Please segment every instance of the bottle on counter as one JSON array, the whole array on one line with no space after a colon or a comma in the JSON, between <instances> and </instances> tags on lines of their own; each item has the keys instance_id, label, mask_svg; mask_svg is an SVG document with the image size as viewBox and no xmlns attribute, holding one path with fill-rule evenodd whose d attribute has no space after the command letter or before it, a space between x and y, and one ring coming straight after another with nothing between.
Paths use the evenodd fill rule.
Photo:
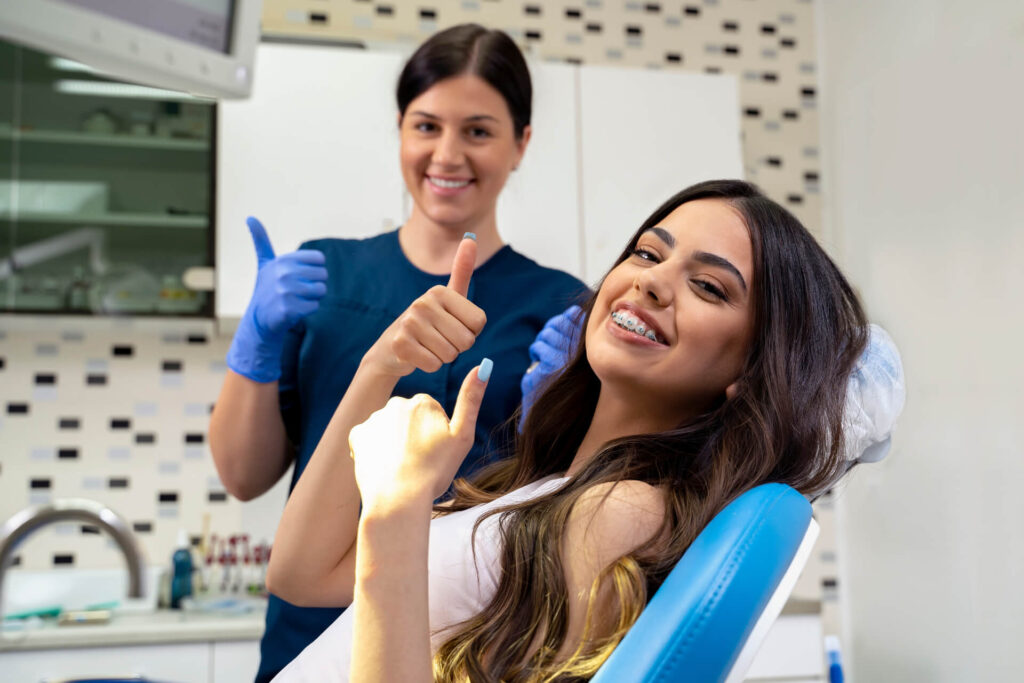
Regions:
<instances>
[{"instance_id":1,"label":"bottle on counter","mask_svg":"<svg viewBox=\"0 0 1024 683\"><path fill-rule=\"evenodd\" d=\"M828 656L829 666L828 674L829 676L829 683L843 683L844 677L841 661L841 655L840 642L838 637L834 635L825 635L825 648Z\"/></svg>"},{"instance_id":2,"label":"bottle on counter","mask_svg":"<svg viewBox=\"0 0 1024 683\"><path fill-rule=\"evenodd\" d=\"M200 591L205 594L215 590L214 581L214 566L216 558L216 548L218 540L216 534L211 534L207 542L206 551L203 568L199 571L201 588Z\"/></svg>"},{"instance_id":3,"label":"bottle on counter","mask_svg":"<svg viewBox=\"0 0 1024 683\"><path fill-rule=\"evenodd\" d=\"M171 608L180 609L182 599L192 595L192 579L193 565L188 534L185 530L181 529L178 537L177 548L172 556L171 598L170 603Z\"/></svg>"}]
</instances>

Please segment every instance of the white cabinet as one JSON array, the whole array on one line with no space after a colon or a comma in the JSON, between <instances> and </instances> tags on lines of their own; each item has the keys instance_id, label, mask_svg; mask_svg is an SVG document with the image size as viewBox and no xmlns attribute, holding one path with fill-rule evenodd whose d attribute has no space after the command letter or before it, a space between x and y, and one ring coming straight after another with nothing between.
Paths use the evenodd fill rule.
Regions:
<instances>
[{"instance_id":1,"label":"white cabinet","mask_svg":"<svg viewBox=\"0 0 1024 683\"><path fill-rule=\"evenodd\" d=\"M212 643L212 658L210 672L210 683L252 683L255 679L259 667L260 657L259 641L255 640L248 641L219 641Z\"/></svg>"},{"instance_id":2,"label":"white cabinet","mask_svg":"<svg viewBox=\"0 0 1024 683\"><path fill-rule=\"evenodd\" d=\"M127 678L136 677L178 683L208 683L210 679L211 643L199 643L35 650L4 652L0 657L0 677L5 681L30 683L78 678Z\"/></svg>"},{"instance_id":3,"label":"white cabinet","mask_svg":"<svg viewBox=\"0 0 1024 683\"><path fill-rule=\"evenodd\" d=\"M219 317L239 317L244 310L255 282L256 259L245 219L249 214L261 219L277 252L294 250L303 240L328 236L343 237L369 237L401 222L403 185L398 166L398 133L393 91L403 60L398 54L323 47L261 44L258 50L251 99L220 104L218 122L216 309Z\"/></svg>"},{"instance_id":4,"label":"white cabinet","mask_svg":"<svg viewBox=\"0 0 1024 683\"><path fill-rule=\"evenodd\" d=\"M255 679L260 659L259 640L225 641L132 645L15 651L0 653L0 680L27 683L57 681L75 678L126 678L136 677L172 683L250 683Z\"/></svg>"},{"instance_id":5,"label":"white cabinet","mask_svg":"<svg viewBox=\"0 0 1024 683\"><path fill-rule=\"evenodd\" d=\"M716 76L594 66L581 68L579 93L582 220L585 260L585 281L594 285L620 254L628 239L652 211L675 193L698 181L721 178L741 178L743 174L739 127L739 107L736 82L733 76Z\"/></svg>"},{"instance_id":6,"label":"white cabinet","mask_svg":"<svg viewBox=\"0 0 1024 683\"><path fill-rule=\"evenodd\" d=\"M543 265L561 268L592 284L609 267L631 233L653 209L679 189L700 179L742 176L737 89L734 77L547 63L531 63L534 88L533 136L520 168L512 174L499 202L498 221L503 239ZM321 47L265 44L258 49L252 99L221 104L218 123L217 222L217 316L238 318L246 307L255 277L255 257L244 220L248 214L262 219L278 252L293 249L303 240L318 237L364 237L401 224L410 209L399 170L397 117L393 92L404 57L396 53Z\"/></svg>"},{"instance_id":7,"label":"white cabinet","mask_svg":"<svg viewBox=\"0 0 1024 683\"><path fill-rule=\"evenodd\" d=\"M502 238L517 250L543 265L558 268L582 278L581 230L578 191L577 127L579 116L578 101L575 95L578 85L579 68L566 64L535 64L530 65L534 91L531 140L519 169L511 174L499 199L497 221Z\"/></svg>"},{"instance_id":8,"label":"white cabinet","mask_svg":"<svg viewBox=\"0 0 1024 683\"><path fill-rule=\"evenodd\" d=\"M824 644L824 639L820 614L782 614L768 632L744 679L750 683L758 682L785 683L790 680L808 683L826 680Z\"/></svg>"}]
</instances>

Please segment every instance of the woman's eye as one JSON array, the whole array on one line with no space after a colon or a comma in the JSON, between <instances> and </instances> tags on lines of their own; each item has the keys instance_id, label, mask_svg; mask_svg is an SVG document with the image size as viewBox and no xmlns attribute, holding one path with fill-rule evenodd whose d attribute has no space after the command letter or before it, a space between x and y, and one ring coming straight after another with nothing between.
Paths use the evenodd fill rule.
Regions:
<instances>
[{"instance_id":1,"label":"woman's eye","mask_svg":"<svg viewBox=\"0 0 1024 683\"><path fill-rule=\"evenodd\" d=\"M692 281L698 288L711 295L721 300L726 301L727 297L723 290L716 285L709 281L697 279Z\"/></svg>"},{"instance_id":2,"label":"woman's eye","mask_svg":"<svg viewBox=\"0 0 1024 683\"><path fill-rule=\"evenodd\" d=\"M436 125L430 122L423 122L416 124L415 129L421 132L432 132L436 130Z\"/></svg>"},{"instance_id":3,"label":"woman's eye","mask_svg":"<svg viewBox=\"0 0 1024 683\"><path fill-rule=\"evenodd\" d=\"M490 137L490 133L487 129L481 128L472 128L469 132L470 137L477 138L483 138Z\"/></svg>"},{"instance_id":4,"label":"woman's eye","mask_svg":"<svg viewBox=\"0 0 1024 683\"><path fill-rule=\"evenodd\" d=\"M632 250L632 255L636 256L640 259L654 263L660 262L656 254L642 247L637 247Z\"/></svg>"}]
</instances>

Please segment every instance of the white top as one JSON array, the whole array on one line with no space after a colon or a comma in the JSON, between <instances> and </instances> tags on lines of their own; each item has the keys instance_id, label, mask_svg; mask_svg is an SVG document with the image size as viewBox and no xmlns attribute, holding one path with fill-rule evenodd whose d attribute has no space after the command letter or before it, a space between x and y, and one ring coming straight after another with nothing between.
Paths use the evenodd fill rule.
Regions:
<instances>
[{"instance_id":1,"label":"white top","mask_svg":"<svg viewBox=\"0 0 1024 683\"><path fill-rule=\"evenodd\" d=\"M428 609L432 648L436 650L448 636L447 629L481 612L492 598L496 590L500 569L500 515L493 515L480 523L475 539L475 558L472 540L473 527L483 514L495 508L525 501L555 491L567 478L549 477L515 490L489 503L435 518L430 523L428 561ZM276 682L318 681L349 681L354 603L273 680Z\"/></svg>"}]
</instances>

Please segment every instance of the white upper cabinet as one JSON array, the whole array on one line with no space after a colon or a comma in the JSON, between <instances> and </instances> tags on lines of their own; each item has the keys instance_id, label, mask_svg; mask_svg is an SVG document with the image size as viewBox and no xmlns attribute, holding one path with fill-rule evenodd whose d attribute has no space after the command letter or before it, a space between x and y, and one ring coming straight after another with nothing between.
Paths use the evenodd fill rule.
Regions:
<instances>
[{"instance_id":1,"label":"white upper cabinet","mask_svg":"<svg viewBox=\"0 0 1024 683\"><path fill-rule=\"evenodd\" d=\"M607 67L581 67L579 100L582 215L585 281L592 286L604 275L640 224L669 197L693 183L710 179L743 177L737 85L735 77Z\"/></svg>"},{"instance_id":2,"label":"white upper cabinet","mask_svg":"<svg viewBox=\"0 0 1024 683\"><path fill-rule=\"evenodd\" d=\"M577 137L579 113L576 93L579 68L566 64L529 63L534 90L531 139L519 169L512 173L499 199L498 212L498 226L503 239L519 251L543 265L560 269L583 279L578 184L578 142Z\"/></svg>"},{"instance_id":3,"label":"white upper cabinet","mask_svg":"<svg viewBox=\"0 0 1024 683\"><path fill-rule=\"evenodd\" d=\"M399 54L313 46L261 44L257 52L254 84L251 99L220 104L218 125L216 315L238 318L245 309L255 281L256 259L245 218L253 214L264 224L277 253L294 250L304 240L325 237L366 237L401 224L403 184L399 167L398 132L394 90L403 60Z\"/></svg>"}]
</instances>

